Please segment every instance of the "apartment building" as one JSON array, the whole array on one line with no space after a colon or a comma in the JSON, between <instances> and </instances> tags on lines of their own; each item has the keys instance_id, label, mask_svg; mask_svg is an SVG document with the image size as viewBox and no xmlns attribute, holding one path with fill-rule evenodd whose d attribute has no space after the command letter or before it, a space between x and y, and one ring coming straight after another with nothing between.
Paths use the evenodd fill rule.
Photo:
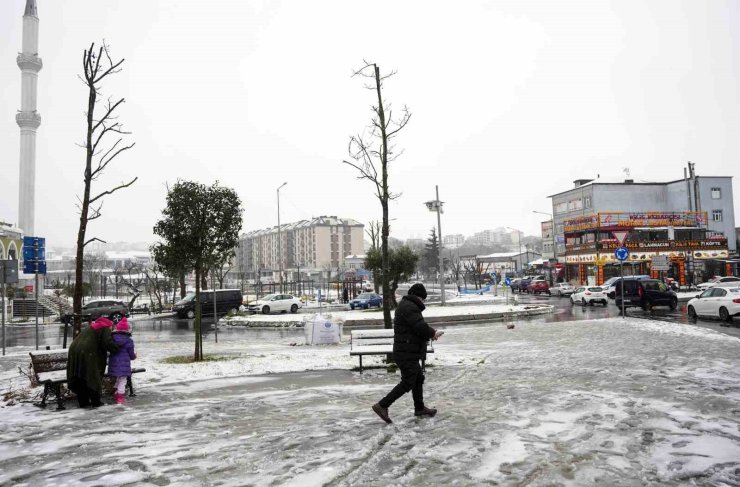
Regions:
<instances>
[{"instance_id":1,"label":"apartment building","mask_svg":"<svg viewBox=\"0 0 740 487\"><path fill-rule=\"evenodd\" d=\"M259 278L262 282L279 281L280 258L281 254L285 280L295 280L308 274L347 268L346 256L364 254L364 225L354 220L335 216L320 216L315 218L281 225L279 232L277 226L270 228L251 231L241 235L237 254L237 268L248 280L255 280Z\"/></svg>"},{"instance_id":2,"label":"apartment building","mask_svg":"<svg viewBox=\"0 0 740 487\"><path fill-rule=\"evenodd\" d=\"M575 187L551 196L555 226L556 256L559 263L566 264L566 279L580 283L593 282L597 284L618 273L618 262L613 255L617 242L612 232L616 230L629 230L625 246L632 251L628 261L627 273L644 274L652 273L649 265L654 255L667 255L671 261L671 268L668 273L683 283L694 278L695 271L701 278L708 274L729 274L737 272L736 250L732 177L695 176L691 167L690 177L667 182L638 182L628 179L623 182L611 183L582 179L574 181Z\"/></svg>"}]
</instances>

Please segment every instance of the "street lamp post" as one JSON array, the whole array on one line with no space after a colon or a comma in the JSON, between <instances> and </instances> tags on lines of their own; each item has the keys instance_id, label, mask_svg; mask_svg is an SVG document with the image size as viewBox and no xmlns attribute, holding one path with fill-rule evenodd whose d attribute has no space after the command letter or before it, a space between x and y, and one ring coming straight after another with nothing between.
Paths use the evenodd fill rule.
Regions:
<instances>
[{"instance_id":1,"label":"street lamp post","mask_svg":"<svg viewBox=\"0 0 740 487\"><path fill-rule=\"evenodd\" d=\"M442 307L446 305L444 270L443 265L441 219L440 214L444 212L442 206L444 203L439 200L439 195L438 186L435 186L436 194L436 199L425 203L429 211L437 211L438 229L438 261L440 281L441 303Z\"/></svg>"},{"instance_id":2,"label":"street lamp post","mask_svg":"<svg viewBox=\"0 0 740 487\"><path fill-rule=\"evenodd\" d=\"M553 215L549 213L533 210L533 214L534 213L545 215L550 217L551 224L552 246L553 260L557 261L556 247L555 224ZM551 279L550 285L554 285L554 280L552 267L550 267L550 281Z\"/></svg>"},{"instance_id":3,"label":"street lamp post","mask_svg":"<svg viewBox=\"0 0 740 487\"><path fill-rule=\"evenodd\" d=\"M277 188L277 207L278 229L278 249L279 273L280 291L283 292L283 266L282 243L281 233L280 214L280 189L288 184L285 182Z\"/></svg>"}]
</instances>

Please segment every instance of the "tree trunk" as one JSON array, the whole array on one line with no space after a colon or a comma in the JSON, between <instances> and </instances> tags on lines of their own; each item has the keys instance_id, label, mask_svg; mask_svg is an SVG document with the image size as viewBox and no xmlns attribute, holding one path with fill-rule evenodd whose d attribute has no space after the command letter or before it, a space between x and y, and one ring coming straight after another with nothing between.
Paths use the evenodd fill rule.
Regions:
<instances>
[{"instance_id":1,"label":"tree trunk","mask_svg":"<svg viewBox=\"0 0 740 487\"><path fill-rule=\"evenodd\" d=\"M93 144L92 140L94 123L93 119L97 92L94 85L88 84L88 104L86 117L87 121L86 146L86 163L84 175L84 190L81 204L80 221L77 238L76 261L75 277L76 277L73 300L73 312L74 316L73 335L73 339L81 332L82 324L81 314L83 289L83 263L86 230L90 200L93 151Z\"/></svg>"},{"instance_id":2,"label":"tree trunk","mask_svg":"<svg viewBox=\"0 0 740 487\"><path fill-rule=\"evenodd\" d=\"M180 299L184 299L186 295L186 275L185 271L182 271L179 277L180 295Z\"/></svg>"},{"instance_id":3,"label":"tree trunk","mask_svg":"<svg viewBox=\"0 0 740 487\"><path fill-rule=\"evenodd\" d=\"M200 282L201 274L200 264L196 264L195 273L195 281L196 287L195 298L196 302L195 307L195 320L194 324L195 340L194 361L202 361L202 324L201 320L202 310L200 298L201 292Z\"/></svg>"}]
</instances>

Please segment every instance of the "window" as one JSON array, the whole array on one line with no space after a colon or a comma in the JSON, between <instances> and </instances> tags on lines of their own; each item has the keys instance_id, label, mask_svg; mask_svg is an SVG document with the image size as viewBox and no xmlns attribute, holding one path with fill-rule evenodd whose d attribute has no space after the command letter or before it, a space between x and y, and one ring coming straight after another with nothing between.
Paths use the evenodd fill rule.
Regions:
<instances>
[{"instance_id":1,"label":"window","mask_svg":"<svg viewBox=\"0 0 740 487\"><path fill-rule=\"evenodd\" d=\"M714 199L721 199L721 188L716 187L712 187L714 188L711 188L711 198Z\"/></svg>"},{"instance_id":2,"label":"window","mask_svg":"<svg viewBox=\"0 0 740 487\"><path fill-rule=\"evenodd\" d=\"M556 214L565 213L567 210L567 203L565 202L561 202L563 203L558 203L555 207L555 212Z\"/></svg>"},{"instance_id":3,"label":"window","mask_svg":"<svg viewBox=\"0 0 740 487\"><path fill-rule=\"evenodd\" d=\"M584 208L589 209L591 208L591 197L589 196L585 196L583 202L584 200L583 206L584 204Z\"/></svg>"},{"instance_id":4,"label":"window","mask_svg":"<svg viewBox=\"0 0 740 487\"><path fill-rule=\"evenodd\" d=\"M713 210L712 213L712 220L716 222L720 222L723 221L722 216L722 210Z\"/></svg>"}]
</instances>

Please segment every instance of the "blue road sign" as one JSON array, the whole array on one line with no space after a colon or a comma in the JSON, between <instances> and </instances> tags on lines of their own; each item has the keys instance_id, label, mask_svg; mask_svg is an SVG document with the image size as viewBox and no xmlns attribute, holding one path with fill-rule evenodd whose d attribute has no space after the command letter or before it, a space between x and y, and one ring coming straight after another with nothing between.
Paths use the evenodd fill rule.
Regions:
<instances>
[{"instance_id":1,"label":"blue road sign","mask_svg":"<svg viewBox=\"0 0 740 487\"><path fill-rule=\"evenodd\" d=\"M614 253L615 257L620 261L624 261L628 258L630 253L627 247L622 246L622 247L617 248Z\"/></svg>"},{"instance_id":2,"label":"blue road sign","mask_svg":"<svg viewBox=\"0 0 740 487\"><path fill-rule=\"evenodd\" d=\"M511 281L510 277L506 277L505 280L505 282L506 286L510 286L511 282Z\"/></svg>"},{"instance_id":3,"label":"blue road sign","mask_svg":"<svg viewBox=\"0 0 740 487\"><path fill-rule=\"evenodd\" d=\"M24 274L40 274L45 275L47 270L47 266L46 261L24 261L23 270Z\"/></svg>"},{"instance_id":4,"label":"blue road sign","mask_svg":"<svg viewBox=\"0 0 740 487\"><path fill-rule=\"evenodd\" d=\"M45 248L45 238L29 236L25 236L23 239L23 247L33 247L36 245L40 248Z\"/></svg>"}]
</instances>

